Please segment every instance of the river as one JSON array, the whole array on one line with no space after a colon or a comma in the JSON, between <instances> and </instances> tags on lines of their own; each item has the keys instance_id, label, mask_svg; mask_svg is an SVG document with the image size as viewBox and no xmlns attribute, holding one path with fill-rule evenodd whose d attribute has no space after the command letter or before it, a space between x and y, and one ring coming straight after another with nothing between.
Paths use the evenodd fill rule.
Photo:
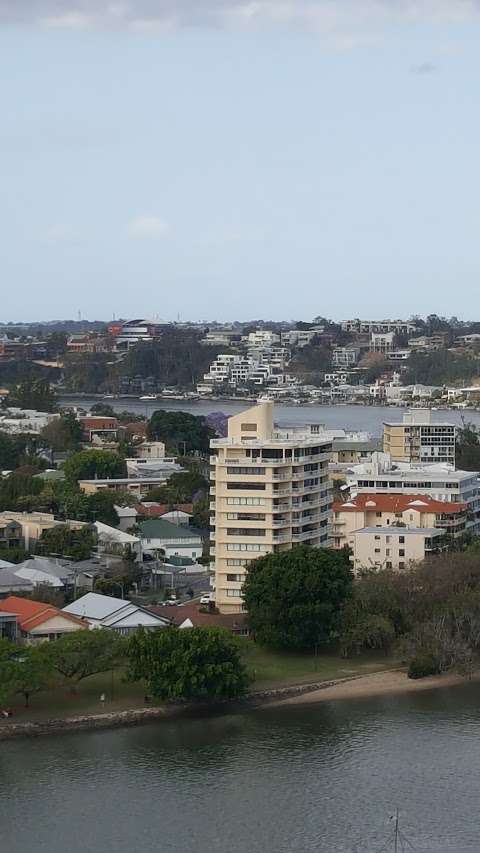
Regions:
<instances>
[{"instance_id":1,"label":"river","mask_svg":"<svg viewBox=\"0 0 480 853\"><path fill-rule=\"evenodd\" d=\"M66 853L301 853L378 853L393 850L393 813L400 808L400 826L415 850L425 853L471 853L480 849L478 806L480 795L480 686L466 684L458 688L343 702L328 702L313 706L274 707L211 718L161 722L142 727L0 743L0 840L4 853Z\"/></svg>"},{"instance_id":2,"label":"river","mask_svg":"<svg viewBox=\"0 0 480 853\"><path fill-rule=\"evenodd\" d=\"M384 421L399 421L408 408L398 407L341 405L287 405L276 403L275 408L275 421L281 424L296 425L308 423L322 423L328 428L343 428L349 430L365 431L378 436L382 434ZM255 403L247 401L211 400L191 401L177 401L167 400L145 401L127 398L120 399L82 398L65 397L60 399L60 403L65 406L79 406L87 410L96 403L103 402L112 406L115 411L120 412L126 410L149 416L157 409L186 411L196 415L206 415L213 412L222 412L229 416L246 409ZM462 420L475 423L480 428L480 412L476 411L438 410L432 412L433 421L444 421L462 426Z\"/></svg>"}]
</instances>

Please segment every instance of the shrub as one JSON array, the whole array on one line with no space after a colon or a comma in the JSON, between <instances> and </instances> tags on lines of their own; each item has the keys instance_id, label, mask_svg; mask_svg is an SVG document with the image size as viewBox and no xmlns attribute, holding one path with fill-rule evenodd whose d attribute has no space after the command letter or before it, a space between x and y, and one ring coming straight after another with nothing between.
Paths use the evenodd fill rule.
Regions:
<instances>
[{"instance_id":1,"label":"shrub","mask_svg":"<svg viewBox=\"0 0 480 853\"><path fill-rule=\"evenodd\" d=\"M419 653L411 659L408 670L408 678L417 679L433 675L439 674L441 669L439 660L432 653Z\"/></svg>"}]
</instances>

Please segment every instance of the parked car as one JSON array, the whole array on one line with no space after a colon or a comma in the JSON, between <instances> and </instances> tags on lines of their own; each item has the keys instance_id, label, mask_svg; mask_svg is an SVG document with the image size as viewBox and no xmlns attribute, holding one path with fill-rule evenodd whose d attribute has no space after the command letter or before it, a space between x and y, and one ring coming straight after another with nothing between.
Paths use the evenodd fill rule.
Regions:
<instances>
[{"instance_id":1,"label":"parked car","mask_svg":"<svg viewBox=\"0 0 480 853\"><path fill-rule=\"evenodd\" d=\"M210 604L211 600L210 593L202 594L202 595L200 599L200 604L202 605L206 605Z\"/></svg>"}]
</instances>

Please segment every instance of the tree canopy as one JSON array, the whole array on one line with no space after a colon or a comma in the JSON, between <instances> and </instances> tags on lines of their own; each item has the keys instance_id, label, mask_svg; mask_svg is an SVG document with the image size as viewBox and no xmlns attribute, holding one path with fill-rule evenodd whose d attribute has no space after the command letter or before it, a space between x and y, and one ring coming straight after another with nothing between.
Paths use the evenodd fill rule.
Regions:
<instances>
[{"instance_id":1,"label":"tree canopy","mask_svg":"<svg viewBox=\"0 0 480 853\"><path fill-rule=\"evenodd\" d=\"M222 628L215 627L179 629L172 627L166 627L153 632L137 631L128 641L129 679L133 681L144 680L151 695L164 700L187 700L236 698L244 694L249 682L247 671L241 660L238 643L231 633Z\"/></svg>"},{"instance_id":2,"label":"tree canopy","mask_svg":"<svg viewBox=\"0 0 480 853\"><path fill-rule=\"evenodd\" d=\"M249 624L259 642L268 646L296 649L310 649L319 644L329 643L335 636L339 627L342 611L351 594L352 584L352 574L348 556L345 552L326 549L313 549L306 546L299 546L289 551L267 554L249 564L243 590L245 606L249 615Z\"/></svg>"},{"instance_id":3,"label":"tree canopy","mask_svg":"<svg viewBox=\"0 0 480 853\"><path fill-rule=\"evenodd\" d=\"M63 466L64 472L69 481L77 481L83 479L94 479L126 477L126 467L124 459L118 454L108 450L86 449L73 454L67 458Z\"/></svg>"},{"instance_id":4,"label":"tree canopy","mask_svg":"<svg viewBox=\"0 0 480 853\"><path fill-rule=\"evenodd\" d=\"M71 528L67 525L59 524L52 528L43 532L40 538L45 554L57 554L71 559L77 562L89 558L96 543L96 534L95 529L89 526L85 526L77 530Z\"/></svg>"},{"instance_id":5,"label":"tree canopy","mask_svg":"<svg viewBox=\"0 0 480 853\"><path fill-rule=\"evenodd\" d=\"M67 413L46 425L41 431L41 438L47 447L54 451L58 452L75 450L80 446L82 438L82 426L73 413Z\"/></svg>"},{"instance_id":6,"label":"tree canopy","mask_svg":"<svg viewBox=\"0 0 480 853\"><path fill-rule=\"evenodd\" d=\"M456 441L456 465L460 470L475 471L480 471L480 438L478 430L474 424L470 423L466 423L463 427L458 430Z\"/></svg>"},{"instance_id":7,"label":"tree canopy","mask_svg":"<svg viewBox=\"0 0 480 853\"><path fill-rule=\"evenodd\" d=\"M108 671L118 664L124 653L124 642L114 631L98 629L94 630L82 630L64 635L48 645L48 658L53 669L66 678L76 683L94 674Z\"/></svg>"},{"instance_id":8,"label":"tree canopy","mask_svg":"<svg viewBox=\"0 0 480 853\"><path fill-rule=\"evenodd\" d=\"M163 441L169 448L173 448L177 452L184 452L188 453L196 451L203 453L208 453L210 439L214 437L215 433L208 425L204 417L196 416L186 412L157 410L153 413L149 421L147 430L149 439Z\"/></svg>"},{"instance_id":9,"label":"tree canopy","mask_svg":"<svg viewBox=\"0 0 480 853\"><path fill-rule=\"evenodd\" d=\"M48 381L43 379L26 379L11 388L8 399L8 404L12 406L17 406L24 409L34 409L45 412L55 412L57 408L57 402L56 395Z\"/></svg>"}]
</instances>

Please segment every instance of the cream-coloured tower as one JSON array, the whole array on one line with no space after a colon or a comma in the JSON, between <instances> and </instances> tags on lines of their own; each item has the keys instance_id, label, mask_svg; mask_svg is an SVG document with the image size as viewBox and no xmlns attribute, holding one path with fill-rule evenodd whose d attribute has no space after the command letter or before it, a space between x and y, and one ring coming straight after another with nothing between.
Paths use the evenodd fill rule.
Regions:
<instances>
[{"instance_id":1,"label":"cream-coloured tower","mask_svg":"<svg viewBox=\"0 0 480 853\"><path fill-rule=\"evenodd\" d=\"M287 429L276 429L273 420L273 403L268 401L230 418L228 424L228 438L211 440L211 475L212 551L215 561L215 601L221 612L240 612L242 608L242 586L245 575L245 566L252 560L266 553L287 550L301 543L317 547L331 547L331 494L328 475L328 464L332 439L322 438L322 428L318 425Z\"/></svg>"}]
</instances>

